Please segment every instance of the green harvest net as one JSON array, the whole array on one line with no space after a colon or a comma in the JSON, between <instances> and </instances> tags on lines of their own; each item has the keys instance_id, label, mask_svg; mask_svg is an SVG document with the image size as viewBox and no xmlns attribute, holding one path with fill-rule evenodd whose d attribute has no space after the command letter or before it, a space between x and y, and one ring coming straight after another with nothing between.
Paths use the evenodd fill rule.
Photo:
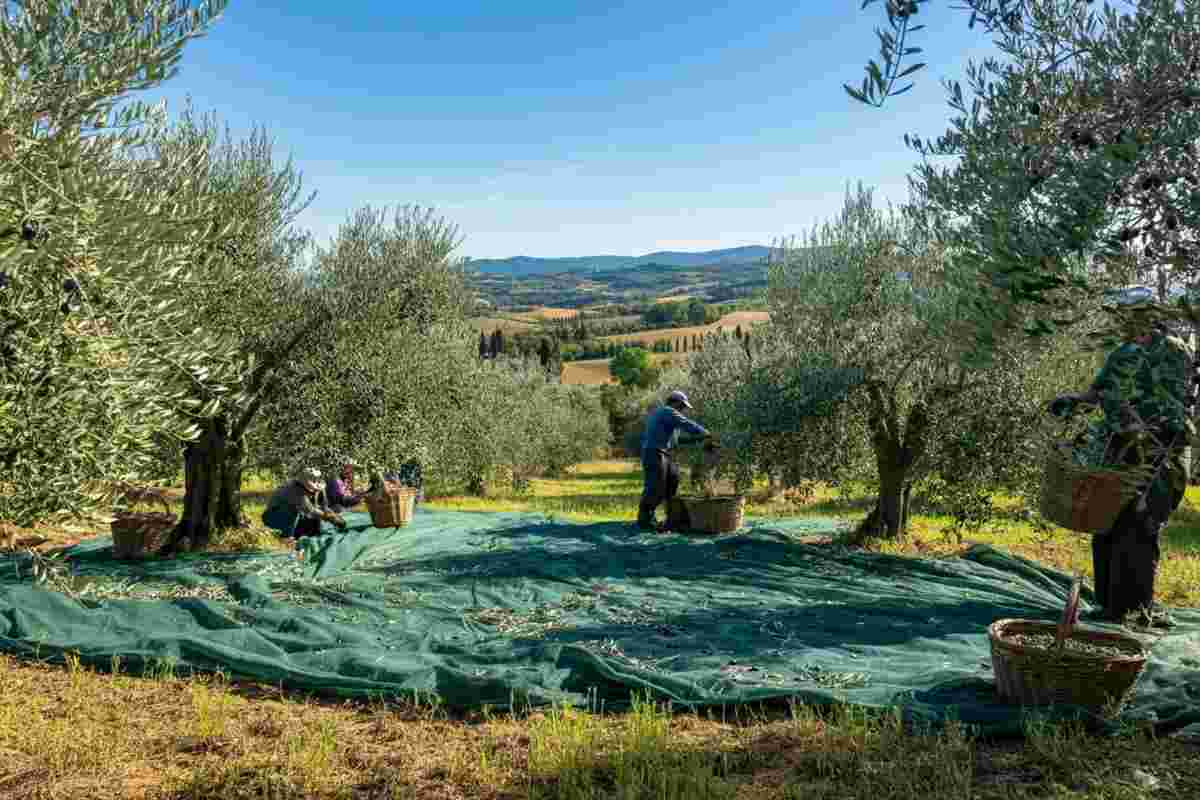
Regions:
<instances>
[{"instance_id":1,"label":"green harvest net","mask_svg":"<svg viewBox=\"0 0 1200 800\"><path fill-rule=\"evenodd\" d=\"M737 536L697 537L641 533L628 523L575 524L538 515L420 511L405 529L375 530L366 514L347 514L351 530L304 541L303 559L294 554L196 555L138 563L114 562L107 537L90 540L68 550L74 597L33 585L26 556L0 556L0 651L54 660L74 650L84 663L104 668L117 655L126 669L170 663L195 670L221 670L234 677L343 696L435 695L449 708L564 702L620 708L639 690L690 708L793 698L816 705L843 702L880 708L899 706L910 721L934 723L953 717L983 733L1018 733L1022 710L997 701L993 686L986 626L999 617L1056 619L1065 601L1070 577L981 545L959 559L910 559L801 543L798 537L832 531L830 522L754 520ZM1153 641L1152 657L1126 714L1154 722L1164 732L1200 721L1200 611L1174 610L1178 626Z\"/></svg>"}]
</instances>

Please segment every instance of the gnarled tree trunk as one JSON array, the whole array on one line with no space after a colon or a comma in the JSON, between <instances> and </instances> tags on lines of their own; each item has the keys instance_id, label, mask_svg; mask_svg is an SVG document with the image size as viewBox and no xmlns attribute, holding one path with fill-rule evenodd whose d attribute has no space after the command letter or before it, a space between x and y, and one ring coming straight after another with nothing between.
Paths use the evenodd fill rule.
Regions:
<instances>
[{"instance_id":1,"label":"gnarled tree trunk","mask_svg":"<svg viewBox=\"0 0 1200 800\"><path fill-rule=\"evenodd\" d=\"M874 385L867 389L870 400L870 414L869 419L880 484L879 494L874 508L854 531L850 541L855 544L862 544L871 539L901 539L907 531L912 470L925 449L929 419L925 406L919 403L913 405L903 420L894 399L883 394L882 386Z\"/></svg>"},{"instance_id":2,"label":"gnarled tree trunk","mask_svg":"<svg viewBox=\"0 0 1200 800\"><path fill-rule=\"evenodd\" d=\"M241 509L241 487L245 455L245 434L278 379L276 369L306 338L312 336L325 323L333 318L327 308L298 328L291 338L267 357L263 358L248 382L247 395L253 399L231 422L227 414L202 421L200 435L184 447L185 477L184 515L172 536L162 549L163 554L170 554L184 546L194 548L206 545L216 529L245 527L247 523Z\"/></svg>"},{"instance_id":3,"label":"gnarled tree trunk","mask_svg":"<svg viewBox=\"0 0 1200 800\"><path fill-rule=\"evenodd\" d=\"M185 491L183 516L163 550L166 555L180 549L194 549L206 545L216 529L245 527L246 521L241 508L241 486L243 469L244 449L242 441L231 437L227 420L223 417L216 417L202 422L200 436L184 447Z\"/></svg>"}]
</instances>

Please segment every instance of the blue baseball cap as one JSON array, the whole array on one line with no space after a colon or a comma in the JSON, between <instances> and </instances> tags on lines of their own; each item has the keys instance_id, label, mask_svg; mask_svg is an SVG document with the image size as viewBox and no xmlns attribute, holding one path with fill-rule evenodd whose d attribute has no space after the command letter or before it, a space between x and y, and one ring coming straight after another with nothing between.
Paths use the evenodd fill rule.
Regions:
<instances>
[{"instance_id":1,"label":"blue baseball cap","mask_svg":"<svg viewBox=\"0 0 1200 800\"><path fill-rule=\"evenodd\" d=\"M684 392L676 390L670 393L667 398L667 403L678 402L684 407L689 409L693 408Z\"/></svg>"}]
</instances>

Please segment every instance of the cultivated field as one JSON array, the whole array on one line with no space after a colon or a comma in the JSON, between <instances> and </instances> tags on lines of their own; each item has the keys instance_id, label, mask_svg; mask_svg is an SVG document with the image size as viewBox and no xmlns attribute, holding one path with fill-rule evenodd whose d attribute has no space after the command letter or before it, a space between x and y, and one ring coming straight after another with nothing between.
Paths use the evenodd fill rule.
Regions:
<instances>
[{"instance_id":1,"label":"cultivated field","mask_svg":"<svg viewBox=\"0 0 1200 800\"><path fill-rule=\"evenodd\" d=\"M603 341L650 344L662 340L674 340L686 337L700 336L720 330L732 331L740 325L744 331L752 326L769 320L769 312L761 311L744 311L729 313L711 325L685 327L643 331L634 333L601 337Z\"/></svg>"},{"instance_id":2,"label":"cultivated field","mask_svg":"<svg viewBox=\"0 0 1200 800\"><path fill-rule=\"evenodd\" d=\"M490 334L499 328L504 334L515 333L527 333L538 329L538 325L527 321L498 317L476 317L469 321L477 330Z\"/></svg>"},{"instance_id":3,"label":"cultivated field","mask_svg":"<svg viewBox=\"0 0 1200 800\"><path fill-rule=\"evenodd\" d=\"M609 359L591 359L564 363L561 379L563 384L590 385L610 384L616 382L609 371ZM651 362L658 366L664 366L671 362L680 363L686 360L688 353L650 353Z\"/></svg>"},{"instance_id":4,"label":"cultivated field","mask_svg":"<svg viewBox=\"0 0 1200 800\"><path fill-rule=\"evenodd\" d=\"M732 329L741 324L745 330L745 326L761 323L769 321L770 315L768 311L740 311L727 314L715 323L715 325L724 328Z\"/></svg>"},{"instance_id":5,"label":"cultivated field","mask_svg":"<svg viewBox=\"0 0 1200 800\"><path fill-rule=\"evenodd\" d=\"M616 382L609 371L609 359L592 359L567 362L563 365L561 380L563 384L584 385L593 385L610 384Z\"/></svg>"},{"instance_id":6,"label":"cultivated field","mask_svg":"<svg viewBox=\"0 0 1200 800\"><path fill-rule=\"evenodd\" d=\"M586 321L589 326L594 325L630 325L639 323L643 318L639 315L635 314L631 315L607 316L586 316Z\"/></svg>"},{"instance_id":7,"label":"cultivated field","mask_svg":"<svg viewBox=\"0 0 1200 800\"><path fill-rule=\"evenodd\" d=\"M571 309L544 307L531 311L510 315L515 319L534 321L549 321L575 318L580 312L576 309Z\"/></svg>"}]
</instances>

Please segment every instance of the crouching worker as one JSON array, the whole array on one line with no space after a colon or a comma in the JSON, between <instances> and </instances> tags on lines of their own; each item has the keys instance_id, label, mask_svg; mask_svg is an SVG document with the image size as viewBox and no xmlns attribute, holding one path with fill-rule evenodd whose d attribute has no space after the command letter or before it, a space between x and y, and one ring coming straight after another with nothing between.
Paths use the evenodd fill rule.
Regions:
<instances>
[{"instance_id":1,"label":"crouching worker","mask_svg":"<svg viewBox=\"0 0 1200 800\"><path fill-rule=\"evenodd\" d=\"M680 391L673 391L668 395L665 405L652 412L647 418L641 440L641 458L644 477L644 487L637 521L638 527L644 530L659 530L654 517L659 505L670 501L677 493L679 482L679 469L670 453L680 439L680 430L692 435L691 441L711 437L708 431L700 425L684 416L681 412L692 407L686 395Z\"/></svg>"},{"instance_id":2,"label":"crouching worker","mask_svg":"<svg viewBox=\"0 0 1200 800\"><path fill-rule=\"evenodd\" d=\"M347 525L338 514L318 507L318 495L321 489L322 477L319 471L308 467L297 472L293 479L276 490L270 499L262 517L264 525L276 531L284 538L298 538L320 534L320 521L329 522L342 531Z\"/></svg>"},{"instance_id":3,"label":"crouching worker","mask_svg":"<svg viewBox=\"0 0 1200 800\"><path fill-rule=\"evenodd\" d=\"M325 503L328 509L336 513L347 510L359 504L365 495L353 493L353 484L354 472L357 465L352 461L347 461L341 464L339 474L329 478L325 485Z\"/></svg>"}]
</instances>

